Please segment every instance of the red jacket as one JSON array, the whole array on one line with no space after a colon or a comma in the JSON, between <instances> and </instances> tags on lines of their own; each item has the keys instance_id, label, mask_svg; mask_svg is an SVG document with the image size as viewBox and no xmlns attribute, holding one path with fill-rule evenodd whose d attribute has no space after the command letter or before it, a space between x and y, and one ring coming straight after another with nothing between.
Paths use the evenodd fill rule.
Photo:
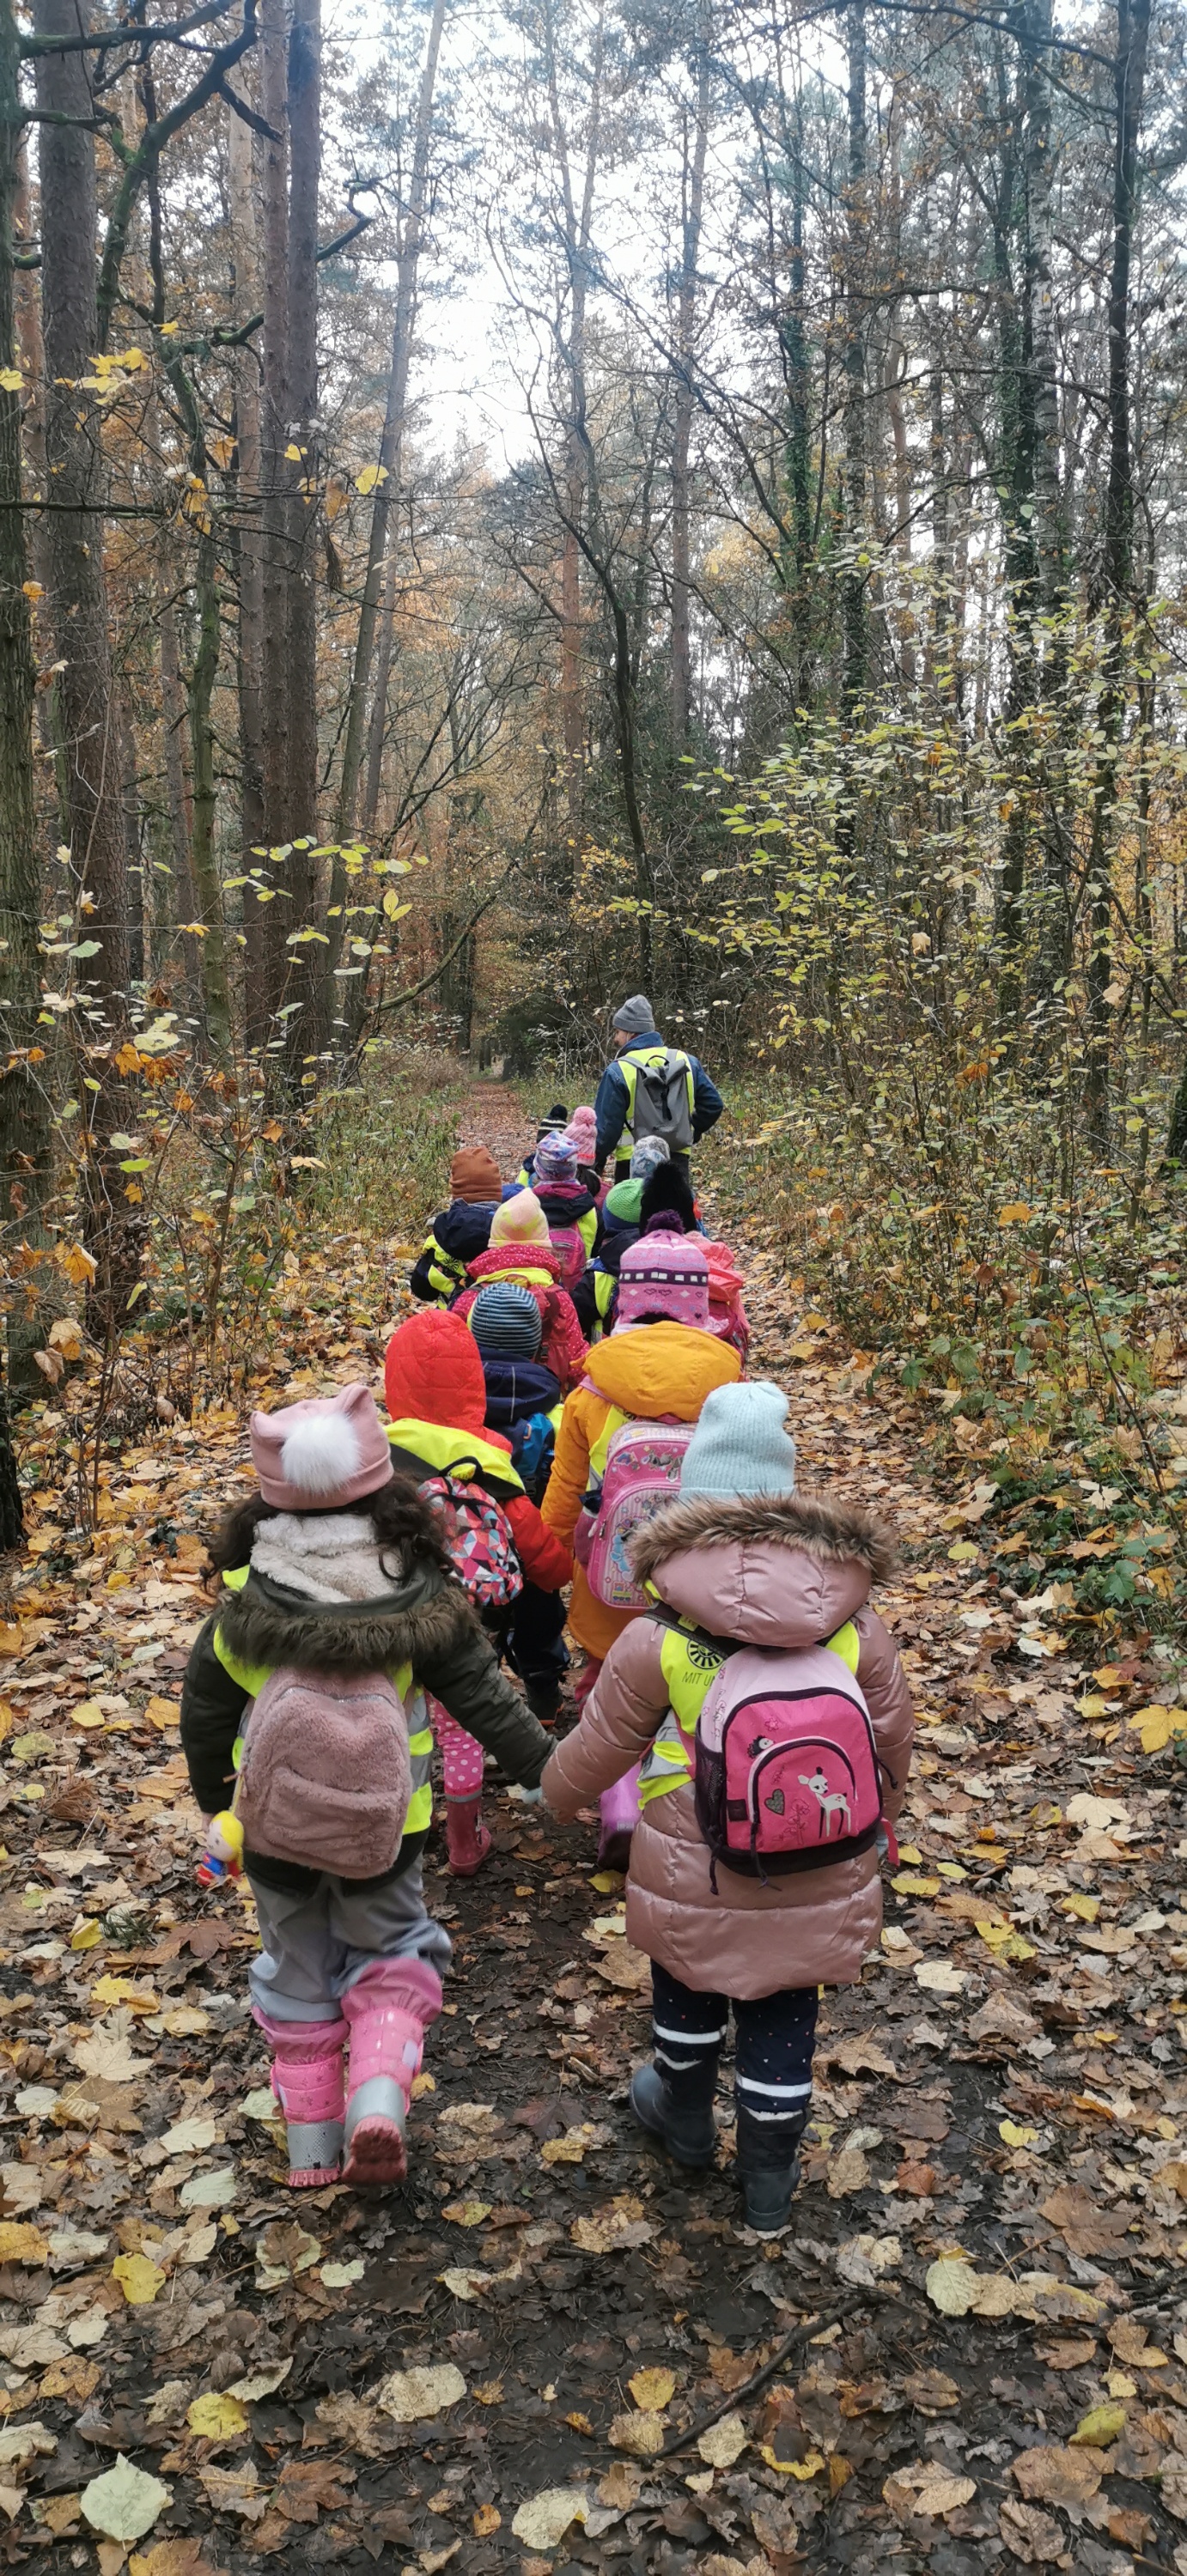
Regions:
<instances>
[{"instance_id":1,"label":"red jacket","mask_svg":"<svg viewBox=\"0 0 1187 2576\"><path fill-rule=\"evenodd\" d=\"M430 1307L409 1317L392 1336L385 1358L385 1396L392 1421L433 1423L481 1437L488 1445L510 1456L511 1442L485 1425L486 1388L480 1353L469 1330L457 1312ZM557 1591L571 1580L573 1568L569 1550L545 1525L536 1506L524 1491L498 1496L507 1517L526 1578L547 1592Z\"/></svg>"}]
</instances>

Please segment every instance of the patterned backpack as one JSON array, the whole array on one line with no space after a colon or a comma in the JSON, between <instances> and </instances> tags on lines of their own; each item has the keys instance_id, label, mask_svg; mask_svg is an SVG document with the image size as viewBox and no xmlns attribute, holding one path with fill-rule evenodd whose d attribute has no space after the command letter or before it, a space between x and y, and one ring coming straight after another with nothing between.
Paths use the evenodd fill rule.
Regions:
<instances>
[{"instance_id":1,"label":"patterned backpack","mask_svg":"<svg viewBox=\"0 0 1187 2576\"><path fill-rule=\"evenodd\" d=\"M514 1601L524 1588L522 1570L508 1518L498 1501L477 1481L466 1478L456 1461L453 1470L429 1477L420 1486L421 1494L446 1517L446 1541L458 1578L478 1608L504 1608Z\"/></svg>"},{"instance_id":2,"label":"patterned backpack","mask_svg":"<svg viewBox=\"0 0 1187 2576\"><path fill-rule=\"evenodd\" d=\"M616 1609L645 1608L648 1599L631 1569L627 1549L633 1532L679 1492L681 1466L695 1425L670 1417L622 1420L609 1439L600 1489L586 1498L575 1536L575 1551L584 1568L591 1590L605 1605Z\"/></svg>"},{"instance_id":3,"label":"patterned backpack","mask_svg":"<svg viewBox=\"0 0 1187 2576\"><path fill-rule=\"evenodd\" d=\"M587 1245L576 1224L558 1224L549 1228L550 1247L558 1256L562 1265L558 1284L569 1292L582 1277L588 1262Z\"/></svg>"},{"instance_id":4,"label":"patterned backpack","mask_svg":"<svg viewBox=\"0 0 1187 2576\"><path fill-rule=\"evenodd\" d=\"M827 1645L801 1651L740 1647L729 1654L710 1684L698 1718L695 1741L694 1780L697 1820L712 1856L714 1888L717 1863L761 1879L850 1860L874 1844L882 1815L881 1771L866 1700L846 1660Z\"/></svg>"}]
</instances>

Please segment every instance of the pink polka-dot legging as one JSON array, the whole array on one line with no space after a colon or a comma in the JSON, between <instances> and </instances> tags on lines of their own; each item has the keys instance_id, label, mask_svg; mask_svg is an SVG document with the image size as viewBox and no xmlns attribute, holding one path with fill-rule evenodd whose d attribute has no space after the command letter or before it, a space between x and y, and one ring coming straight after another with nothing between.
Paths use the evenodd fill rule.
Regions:
<instances>
[{"instance_id":1,"label":"pink polka-dot legging","mask_svg":"<svg viewBox=\"0 0 1187 2576\"><path fill-rule=\"evenodd\" d=\"M452 1718L438 1700L430 1702L430 1719L436 1739L441 1749L445 1797L449 1800L470 1799L482 1790L484 1758L480 1744Z\"/></svg>"}]
</instances>

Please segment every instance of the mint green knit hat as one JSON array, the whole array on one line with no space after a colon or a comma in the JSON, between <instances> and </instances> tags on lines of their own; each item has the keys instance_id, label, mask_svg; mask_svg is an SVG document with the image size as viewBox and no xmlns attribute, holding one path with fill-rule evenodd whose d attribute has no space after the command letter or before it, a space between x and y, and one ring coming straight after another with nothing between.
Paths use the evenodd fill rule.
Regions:
<instances>
[{"instance_id":1,"label":"mint green knit hat","mask_svg":"<svg viewBox=\"0 0 1187 2576\"><path fill-rule=\"evenodd\" d=\"M680 1482L681 1496L700 1494L726 1496L766 1493L790 1493L795 1487L796 1449L794 1440L786 1430L787 1397L783 1389L771 1381L752 1381L714 1389L706 1398L683 1460Z\"/></svg>"}]
</instances>

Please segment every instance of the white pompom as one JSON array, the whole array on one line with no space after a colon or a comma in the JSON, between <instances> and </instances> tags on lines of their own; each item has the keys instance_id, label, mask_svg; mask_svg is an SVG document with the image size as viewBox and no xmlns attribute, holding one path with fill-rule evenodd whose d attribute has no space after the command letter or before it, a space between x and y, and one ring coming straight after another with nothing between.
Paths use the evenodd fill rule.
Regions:
<instances>
[{"instance_id":1,"label":"white pompom","mask_svg":"<svg viewBox=\"0 0 1187 2576\"><path fill-rule=\"evenodd\" d=\"M362 1460L355 1429L342 1413L329 1412L310 1416L295 1424L282 1443L281 1462L285 1481L296 1490L311 1496L328 1496L357 1475Z\"/></svg>"}]
</instances>

